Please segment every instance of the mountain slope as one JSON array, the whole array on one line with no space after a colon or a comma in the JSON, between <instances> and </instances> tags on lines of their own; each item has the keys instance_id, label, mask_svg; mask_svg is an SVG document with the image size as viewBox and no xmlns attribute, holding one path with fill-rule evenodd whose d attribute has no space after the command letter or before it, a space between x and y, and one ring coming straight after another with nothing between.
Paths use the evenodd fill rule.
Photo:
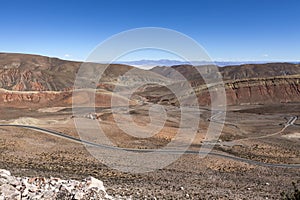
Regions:
<instances>
[{"instance_id":1,"label":"mountain slope","mask_svg":"<svg viewBox=\"0 0 300 200\"><path fill-rule=\"evenodd\" d=\"M200 105L209 105L211 100L210 96L212 95L207 90L202 76L209 78L209 80L214 81L214 75L221 74L223 77L227 100L227 105L256 104L267 104L293 102L300 102L300 64L282 63L269 63L265 64L248 64L237 66L218 67L219 73L215 70L209 69L209 66L201 66L181 65L169 67L156 67L151 70L155 72L174 80L185 80L178 76L178 72L182 74L187 82L189 82L196 92L197 94ZM170 92L164 95L156 96L155 102L161 102L174 104L178 103L175 97ZM184 94L185 104L193 104L191 98L188 94ZM144 95L148 97L152 94L154 89L153 88L144 91ZM157 88L157 90L162 90L162 88Z\"/></svg>"},{"instance_id":2,"label":"mountain slope","mask_svg":"<svg viewBox=\"0 0 300 200\"><path fill-rule=\"evenodd\" d=\"M51 58L43 56L22 54L4 53L0 53L0 87L7 90L24 91L64 91L69 90L73 87L76 74L82 63L78 62L62 60L57 58ZM98 85L105 87L106 84L111 85L117 84L119 78L129 71L135 71L130 75L133 77L124 76L123 79L133 79L142 82L150 77L151 77L151 81L161 83L168 82L168 79L162 76L149 71L146 71L132 67L132 66L116 64L110 64L104 72ZM90 64L87 68L85 65L85 71L89 74L97 74L97 69L106 67L106 65L100 64Z\"/></svg>"},{"instance_id":3,"label":"mountain slope","mask_svg":"<svg viewBox=\"0 0 300 200\"><path fill-rule=\"evenodd\" d=\"M182 75L187 80L202 80L202 76L209 77L210 74L216 74L218 69L224 80L244 79L251 78L262 78L279 76L300 74L300 64L284 63L267 63L265 64L249 64L229 66L213 68L209 65L205 66L179 65L168 67L155 67L150 70L154 72L171 79L178 80L178 79L183 80ZM177 75L179 71L182 76ZM201 73L200 75L199 70Z\"/></svg>"},{"instance_id":4,"label":"mountain slope","mask_svg":"<svg viewBox=\"0 0 300 200\"><path fill-rule=\"evenodd\" d=\"M72 94L76 75L83 63L63 60L56 58L51 58L43 56L22 54L6 53L0 53L0 107L17 107L32 108L58 106L68 106L72 105L72 97L74 97L77 103L85 104L90 101L93 95L88 92L73 96ZM108 66L103 64L90 63L86 63L83 67L83 72L87 75L86 79L90 79L90 76L97 76L101 70L107 67L98 83L95 83L98 89L95 100L96 106L102 106L106 107L110 106L113 93L112 91L116 85L122 84L122 86L137 84L141 84L150 81L154 83L166 84L171 81L167 78L153 72L135 68L127 65L113 64ZM120 105L127 104L127 99L121 96L117 96L117 100Z\"/></svg>"},{"instance_id":5,"label":"mountain slope","mask_svg":"<svg viewBox=\"0 0 300 200\"><path fill-rule=\"evenodd\" d=\"M128 65L114 64L108 66L97 85L98 90L96 97L96 102L98 106L109 106L110 101L113 94L113 89L118 85L123 87L135 85L141 86L136 94L144 98L137 98L155 102L176 105L177 101L174 94L164 86L157 85L171 85L180 91L179 97L184 99L186 104L192 104L189 94L190 91L180 90L183 85L182 80L188 80L186 84L190 83L196 92L200 105L210 105L210 95L205 86L202 75L212 81L212 82L222 75L224 80L228 105L255 104L266 104L286 102L300 102L300 65L287 63L269 63L267 64L249 64L238 66L230 66L217 68L219 71L215 70L210 66L202 66L180 65L169 67L156 67L149 71L136 68ZM0 106L20 106L31 107L35 106L72 105L72 90L74 83L75 77L82 63L41 56L21 54L0 53ZM97 75L98 69L103 69L107 65L91 63L88 63L83 70L88 75ZM87 101L91 96L87 94L82 96L76 97L81 101ZM127 100L120 96L119 99L121 105ZM197 71L201 71L201 76ZM148 85L149 82L154 83Z\"/></svg>"}]
</instances>

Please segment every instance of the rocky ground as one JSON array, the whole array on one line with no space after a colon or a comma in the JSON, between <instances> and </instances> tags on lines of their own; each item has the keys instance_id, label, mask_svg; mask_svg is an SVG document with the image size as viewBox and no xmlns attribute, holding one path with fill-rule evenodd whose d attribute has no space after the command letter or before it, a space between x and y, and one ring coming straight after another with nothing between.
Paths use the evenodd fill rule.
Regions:
<instances>
[{"instance_id":1,"label":"rocky ground","mask_svg":"<svg viewBox=\"0 0 300 200\"><path fill-rule=\"evenodd\" d=\"M55 181L54 188L45 191L51 190L50 193L57 195L63 193L66 195L84 194L90 194L87 190L90 179L82 181L83 177L91 175L99 179L103 180L107 194L111 196L115 199L280 199L280 193L284 191L288 192L292 190L292 182L300 184L300 175L299 170L294 169L274 168L268 168L253 166L215 158L208 158L201 161L193 156L183 156L181 159L164 169L144 174L134 174L118 172L100 164L90 163L79 163L68 161L69 166L63 167L54 164L49 171L49 164L46 164L34 167L35 164L26 168L11 166L10 169L17 175L23 177L25 174L31 178L16 179L19 180L34 181L30 184L38 184L42 180L42 189L46 188L49 181ZM69 189L81 183L85 185L76 190ZM59 178L64 179L70 179L70 177L78 181L64 181L58 182ZM41 195L45 193L37 190L36 190L31 195ZM23 186L17 189L15 184L13 191L19 194L18 191L22 190ZM34 178L38 176L47 178ZM50 177L60 177L54 179ZM60 187L61 183L65 187Z\"/></svg>"},{"instance_id":2,"label":"rocky ground","mask_svg":"<svg viewBox=\"0 0 300 200\"><path fill-rule=\"evenodd\" d=\"M100 162L89 153L83 145L32 130L23 129L15 127L0 127L0 169L8 169L13 175L6 171L2 171L1 188L10 191L18 197L23 194L28 184L28 195L37 195L41 200L43 193L38 189L46 189L47 194L58 195L62 194L69 195L102 195L107 193L113 199L258 199L280 199L282 191L289 192L293 187L292 182L300 185L300 168L265 167L248 164L224 158L209 156L202 158L197 155L182 155L178 160L162 169L158 169L151 172L139 174L118 171L107 166ZM276 108L251 108L242 110L233 107L227 114L227 120L221 136L221 140L233 140L267 135L281 130L285 121L284 117L294 116L300 111L299 107L292 106L291 108L285 108L286 112ZM269 138L245 140L241 142L243 146L224 147L218 146L215 150L250 159L264 162L283 163L299 163L299 138L289 138L285 135L296 135L299 131L297 126L291 126L282 133ZM52 129L77 137L75 129L70 120L70 114L66 111L45 112L27 111L22 112L10 108L3 111L8 114L0 116L1 123L27 123ZM164 140L163 136L167 138L172 137L172 133L176 130L176 116L170 115L170 121L166 123L167 128L162 134L149 140L144 139L137 140L125 134L121 134L111 118L110 113L101 114L101 124L108 136L114 143L123 147L136 148L156 148L164 145L170 140ZM146 120L144 108L139 108L133 114L138 124ZM205 129L205 124L210 116L209 113L202 113L201 128ZM88 188L95 180L101 190ZM196 150L200 146L194 143L191 148ZM106 191L102 186L99 180L103 181ZM7 182L8 178L12 182Z\"/></svg>"},{"instance_id":3,"label":"rocky ground","mask_svg":"<svg viewBox=\"0 0 300 200\"><path fill-rule=\"evenodd\" d=\"M1 140L0 168L9 169L14 176L23 177L30 177L26 180L37 177L45 177L47 181L51 181L51 177L56 177L65 180L73 179L78 181L72 182L77 184L87 177L91 176L103 181L107 194L116 199L230 199L280 199L280 193L283 191L291 191L293 181L300 185L300 170L287 168L263 167L251 165L217 157L209 156L203 159L196 155L184 155L174 163L162 169L151 172L139 174L121 172L113 169L103 164L90 155L82 145L72 143L59 138L39 134L35 132L15 128L11 129L3 129L1 134L5 137Z\"/></svg>"},{"instance_id":4,"label":"rocky ground","mask_svg":"<svg viewBox=\"0 0 300 200\"><path fill-rule=\"evenodd\" d=\"M12 176L10 172L4 169L0 169L0 199L18 200L23 199L37 200L40 199L55 200L72 199L76 200L105 199L113 199L106 192L102 181L99 180L92 177L90 177L82 181L68 180L63 180L59 178L51 178L47 179L42 177L16 177Z\"/></svg>"}]
</instances>

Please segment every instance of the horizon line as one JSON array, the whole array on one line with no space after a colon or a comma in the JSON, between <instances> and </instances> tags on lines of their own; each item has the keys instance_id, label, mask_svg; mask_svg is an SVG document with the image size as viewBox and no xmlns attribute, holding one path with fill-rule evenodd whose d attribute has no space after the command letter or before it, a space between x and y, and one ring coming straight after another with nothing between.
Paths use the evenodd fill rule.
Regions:
<instances>
[{"instance_id":1,"label":"horizon line","mask_svg":"<svg viewBox=\"0 0 300 200\"><path fill-rule=\"evenodd\" d=\"M217 62L229 62L236 63L247 62L248 65L252 62L267 63L279 63L277 62L284 63L300 63L300 59L290 60L280 59L260 60L253 60L249 59L241 60L229 60L231 59L225 60L204 60L194 61L196 60L190 61L178 60L165 58L161 58L159 59L147 59L127 60L122 60L118 61L118 60L111 62L107 61L95 62L96 63L101 63L105 64L109 63L118 64L134 62L148 61L152 61L156 62L161 61L171 61L184 63L203 62L212 63ZM45 57L54 58L67 61L81 62L85 62L85 60L79 59L75 59L71 57L68 58L61 56L46 55L35 53L14 52L5 52L0 51L0 54L19 54L23 55L40 56ZM252 63L255 64L257 63Z\"/></svg>"}]
</instances>

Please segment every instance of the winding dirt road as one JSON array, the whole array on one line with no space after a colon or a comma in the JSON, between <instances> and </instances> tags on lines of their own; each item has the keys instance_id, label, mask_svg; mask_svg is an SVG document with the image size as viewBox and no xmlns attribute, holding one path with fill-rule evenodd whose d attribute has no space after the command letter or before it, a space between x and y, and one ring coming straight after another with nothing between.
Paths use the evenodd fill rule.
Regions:
<instances>
[{"instance_id":1,"label":"winding dirt road","mask_svg":"<svg viewBox=\"0 0 300 200\"><path fill-rule=\"evenodd\" d=\"M43 128L34 126L24 125L2 124L0 124L0 127L16 127L34 130L48 134L53 136L58 137L69 140L73 142L74 142L86 145L90 145L95 147L102 148L118 150L122 151L141 152L145 153L146 152L153 152L153 150L149 149L141 149L123 148L99 144L88 141L82 140L78 138L73 137L60 132ZM254 165L269 167L293 168L299 168L300 170L300 164L296 164L274 163L266 163L247 159L230 155L229 154L225 154L214 151L206 152L208 151L199 151L189 150L185 151L171 150L156 150L154 151L158 153L179 154L199 154L204 155L206 154L223 158L230 159Z\"/></svg>"}]
</instances>

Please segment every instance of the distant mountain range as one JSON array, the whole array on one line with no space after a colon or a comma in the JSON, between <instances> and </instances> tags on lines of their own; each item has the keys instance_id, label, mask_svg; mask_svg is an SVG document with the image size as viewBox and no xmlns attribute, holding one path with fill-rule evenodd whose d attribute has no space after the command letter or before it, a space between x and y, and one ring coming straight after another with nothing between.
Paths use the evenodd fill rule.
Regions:
<instances>
[{"instance_id":1,"label":"distant mountain range","mask_svg":"<svg viewBox=\"0 0 300 200\"><path fill-rule=\"evenodd\" d=\"M216 61L212 62L208 61L195 61L189 62L177 60L161 59L159 60L148 60L128 61L119 61L115 63L120 64L124 64L142 68L145 69L150 69L157 66L167 66L182 65L186 65L190 64L199 66L204 65L209 65L213 64L221 67L226 66L240 65L247 64L256 64L273 63L270 61ZM297 64L300 62L290 62L289 63Z\"/></svg>"},{"instance_id":2,"label":"distant mountain range","mask_svg":"<svg viewBox=\"0 0 300 200\"><path fill-rule=\"evenodd\" d=\"M200 105L210 105L210 92L207 90L204 78L212 83L221 77L224 81L224 86L228 105L257 104L267 104L293 102L300 102L300 64L286 63L267 63L262 64L251 62L216 62L215 64L222 67L211 68L212 63L206 62L191 63L198 66L193 66L180 61L172 60L144 60L133 62L125 62L121 64L112 64L86 63L84 73L87 81L89 77L106 68L99 81L94 83L98 90L95 97L88 92L73 95L74 80L83 62L76 62L36 55L21 54L13 53L0 53L0 108L7 107L28 107L71 106L74 98L81 102L88 103L90 99L95 98L97 106L108 107L111 103L111 97L113 96L115 88L126 91L127 86L140 86L133 97L132 103L140 103L140 101L146 101L171 105L178 105L178 98L167 88L170 86L174 88L183 88L184 84L189 84L195 89ZM190 95L190 91L182 89L179 95L186 105L194 105L193 96ZM128 101L127 96L116 96L119 105L125 105ZM147 66L149 70L143 70L130 65Z\"/></svg>"}]
</instances>

